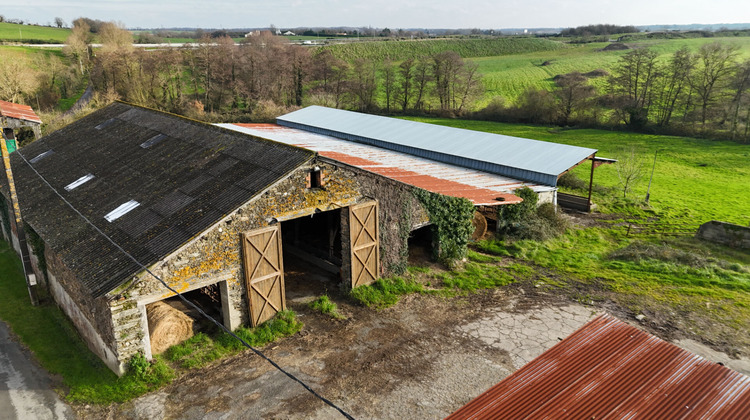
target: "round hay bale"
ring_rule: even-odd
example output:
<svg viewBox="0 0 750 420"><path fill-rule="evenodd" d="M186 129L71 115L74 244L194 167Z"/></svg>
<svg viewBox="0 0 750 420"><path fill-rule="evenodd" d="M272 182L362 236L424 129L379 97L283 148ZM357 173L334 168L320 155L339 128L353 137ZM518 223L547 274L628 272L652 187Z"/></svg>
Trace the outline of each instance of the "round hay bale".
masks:
<svg viewBox="0 0 750 420"><path fill-rule="evenodd" d="M159 354L163 352L171 346L182 342L194 335L193 326L193 319L180 311L163 302L157 302L146 306L147 317L150 335L151 348L152 354Z"/></svg>
<svg viewBox="0 0 750 420"><path fill-rule="evenodd" d="M486 218L482 214L477 211L476 210L472 222L473 226L474 224L475 229L472 235L472 240L476 241L482 238L486 234L488 225Z"/></svg>

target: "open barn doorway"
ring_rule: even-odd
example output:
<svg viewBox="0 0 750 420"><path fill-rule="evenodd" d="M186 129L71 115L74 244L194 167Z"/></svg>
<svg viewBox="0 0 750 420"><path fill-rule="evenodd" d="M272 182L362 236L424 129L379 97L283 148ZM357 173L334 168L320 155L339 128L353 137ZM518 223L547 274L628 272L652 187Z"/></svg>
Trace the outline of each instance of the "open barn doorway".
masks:
<svg viewBox="0 0 750 420"><path fill-rule="evenodd" d="M317 212L311 215L281 222L282 242L286 298L291 303L306 303L321 295L331 293L339 288L341 279L342 255L341 226L341 209L322 212Z"/></svg>
<svg viewBox="0 0 750 420"><path fill-rule="evenodd" d="M176 296L146 305L146 314L148 325L151 353L153 355L162 353L170 346L181 343L199 332L211 334L217 331L218 327L205 317L195 308ZM194 290L182 293L183 297L197 306L202 311L218 321L223 323L223 312L219 284L214 284Z"/></svg>
<svg viewBox="0 0 750 420"><path fill-rule="evenodd" d="M434 241L433 226L428 224L410 232L408 240L408 264L411 266L429 266L433 261L433 251Z"/></svg>

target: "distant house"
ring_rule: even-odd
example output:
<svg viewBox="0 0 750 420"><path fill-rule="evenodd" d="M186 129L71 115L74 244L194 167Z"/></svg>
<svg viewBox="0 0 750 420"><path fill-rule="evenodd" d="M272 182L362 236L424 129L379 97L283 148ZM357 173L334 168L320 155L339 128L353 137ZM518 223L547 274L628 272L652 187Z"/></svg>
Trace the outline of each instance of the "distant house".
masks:
<svg viewBox="0 0 750 420"><path fill-rule="evenodd" d="M0 101L0 117L3 130L2 134L5 139L10 151L14 151L17 147L16 138L18 131L25 129L32 130L35 138L41 137L41 132L40 128L42 121L33 110L30 106L12 103L4 101Z"/></svg>
<svg viewBox="0 0 750 420"><path fill-rule="evenodd" d="M295 36L296 34L294 32L290 31L287 31L282 34L285 36Z"/></svg>

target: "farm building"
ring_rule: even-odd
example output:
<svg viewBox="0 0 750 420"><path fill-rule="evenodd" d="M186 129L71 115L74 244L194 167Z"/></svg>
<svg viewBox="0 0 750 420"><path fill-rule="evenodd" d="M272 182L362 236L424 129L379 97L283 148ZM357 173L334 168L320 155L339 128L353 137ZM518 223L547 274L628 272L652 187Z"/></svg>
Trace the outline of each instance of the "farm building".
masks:
<svg viewBox="0 0 750 420"><path fill-rule="evenodd" d="M446 418L448 419L563 418L596 419L605 418L703 419L745 419L750 417L750 378L716 363L709 361L629 325L609 315L602 314Z"/></svg>
<svg viewBox="0 0 750 420"><path fill-rule="evenodd" d="M404 267L411 232L431 224L429 206L416 192L469 199L476 207L491 207L520 201L511 191L526 184L553 201L555 189L550 177L530 182L411 154L323 135L300 129L272 125L224 128L122 103L114 103L11 154L10 159L36 277L70 318L93 351L116 373L122 373L128 359L140 351L151 358L155 327L148 315L164 302L180 310L173 293L143 268L157 275L172 288L201 302L231 330L243 324L258 325L286 306L287 299L333 287L349 288L369 283ZM547 144L556 154L571 153L567 169L593 156L594 150ZM4 235L13 237L6 199L1 200ZM4 197L9 198L7 181L2 182ZM346 113L341 118L355 117L362 114ZM475 134L461 130L455 136Z"/></svg>

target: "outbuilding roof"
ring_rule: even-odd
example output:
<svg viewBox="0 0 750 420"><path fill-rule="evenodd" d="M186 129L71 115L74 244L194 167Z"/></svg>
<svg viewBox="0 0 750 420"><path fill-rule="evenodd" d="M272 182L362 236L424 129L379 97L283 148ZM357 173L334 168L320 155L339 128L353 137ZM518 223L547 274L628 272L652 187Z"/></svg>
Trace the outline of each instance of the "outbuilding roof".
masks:
<svg viewBox="0 0 750 420"><path fill-rule="evenodd" d="M618 419L750 419L750 378L718 364L711 362L607 315L602 315L589 322L580 329L451 415L446 419L537 419L550 418L595 419L613 418Z"/></svg>
<svg viewBox="0 0 750 420"><path fill-rule="evenodd" d="M140 271L140 267L125 256L68 207L36 174L31 167L47 179L50 184L100 229L143 264L150 265L166 256L302 164L314 157L314 152L285 144L258 138L169 114L122 103L114 103L79 120L11 154L15 181L23 217L61 258L94 297L106 294Z"/></svg>
<svg viewBox="0 0 750 420"><path fill-rule="evenodd" d="M363 169L370 172L436 193L469 199L474 205L488 206L518 203L522 199L512 194L515 189L528 186L538 192L549 191L555 189L548 186L533 184L503 176L434 161L407 154L292 128L271 124L218 124L223 127L305 148L318 152L319 156Z"/></svg>
<svg viewBox="0 0 750 420"><path fill-rule="evenodd" d="M41 124L41 120L30 106L17 104L10 102L0 101L0 115L4 117L17 119L34 123Z"/></svg>
<svg viewBox="0 0 750 420"><path fill-rule="evenodd" d="M595 154L597 150L587 148L429 124L316 106L311 106L277 118L277 124L402 152L429 159L551 186L556 186L558 176Z"/></svg>

